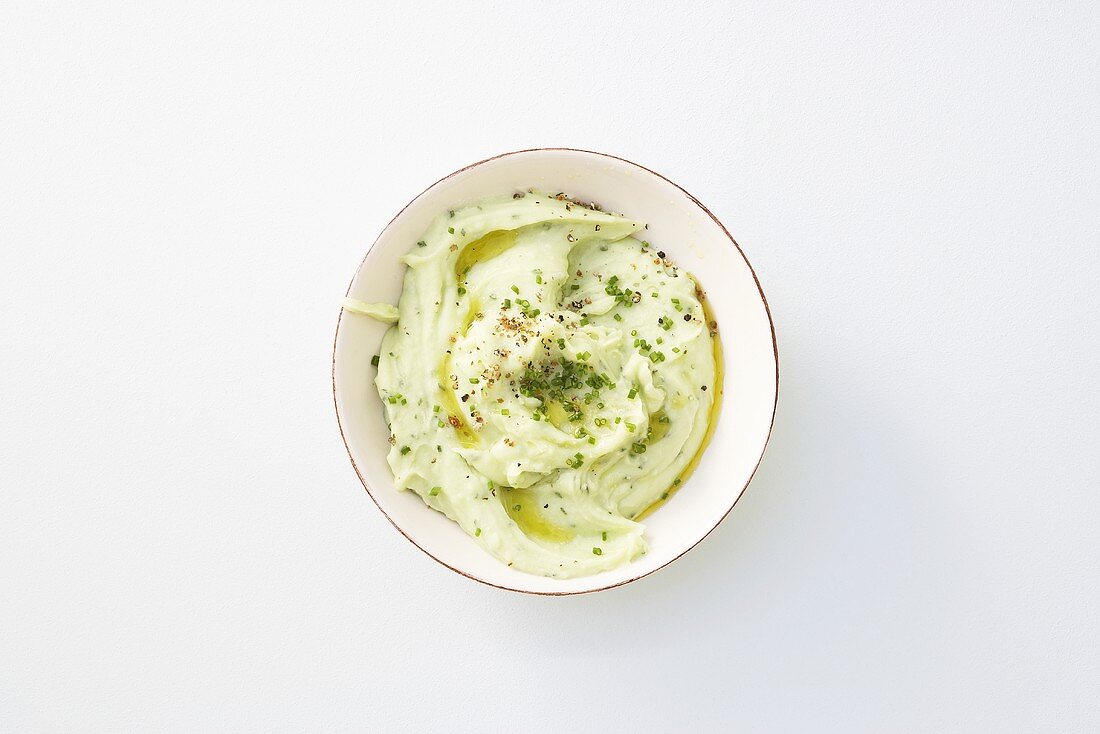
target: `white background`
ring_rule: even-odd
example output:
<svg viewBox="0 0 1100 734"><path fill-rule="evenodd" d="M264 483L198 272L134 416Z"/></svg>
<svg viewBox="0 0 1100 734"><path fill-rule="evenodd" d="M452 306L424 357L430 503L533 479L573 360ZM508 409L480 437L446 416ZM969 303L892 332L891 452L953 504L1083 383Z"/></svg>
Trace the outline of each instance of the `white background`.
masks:
<svg viewBox="0 0 1100 734"><path fill-rule="evenodd" d="M403 3L121 3L81 8L4 2L0 17L0 730L713 731L1096 731L1100 726L1100 414L1097 281L1100 274L1100 16L1095 5L934 3L762 5L457 3L410 9ZM692 191L725 222L758 270L777 325L783 378L775 432L760 472L731 517L698 548L659 574L615 591L559 600L485 589L437 565L394 532L360 487L338 438L329 380L337 303L368 244L405 201L450 170L501 151L562 144L616 153L658 170Z"/></svg>

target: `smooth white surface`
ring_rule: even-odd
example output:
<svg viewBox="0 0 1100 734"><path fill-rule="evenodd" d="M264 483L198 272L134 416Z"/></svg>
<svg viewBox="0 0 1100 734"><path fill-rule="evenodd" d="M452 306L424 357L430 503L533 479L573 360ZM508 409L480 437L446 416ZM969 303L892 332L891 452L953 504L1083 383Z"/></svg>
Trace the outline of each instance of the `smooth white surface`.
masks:
<svg viewBox="0 0 1100 734"><path fill-rule="evenodd" d="M576 150L542 149L504 154L455 172L432 186L402 209L369 249L350 286L348 296L363 301L398 302L406 272L402 259L441 213L466 204L531 188L545 192L565 192L581 201L597 201L606 210L644 221L642 237L695 277L708 294L707 305L721 326L722 377L718 419L701 460L667 503L643 521L648 552L632 562L598 574L565 579L536 576L504 564L475 544L454 522L428 508L415 492L397 492L388 460L390 431L374 381L377 371L369 367L389 326L345 312L340 320L334 349L334 395L343 439L368 492L401 533L434 558L467 576L510 590L550 594L582 593L622 585L663 568L700 542L728 514L758 467L773 424L778 380L776 346L766 304L750 265L719 222L677 185L636 164L606 155Z"/></svg>
<svg viewBox="0 0 1100 734"><path fill-rule="evenodd" d="M77 8L0 5L0 590L0 729L15 730L671 731L1094 731L1100 728L1100 491L1098 366L1100 18L1089 4L962 10L957 4L899 3L729 10L722 4L429 7L371 4L219 4ZM694 552L646 580L594 596L547 600L483 588L440 567L395 534L358 484L336 432L328 373L338 299L366 246L407 198L435 178L485 155L535 144L600 148L643 162L686 186L727 223L759 272L779 329L783 380L776 430L759 474L732 516Z"/></svg>

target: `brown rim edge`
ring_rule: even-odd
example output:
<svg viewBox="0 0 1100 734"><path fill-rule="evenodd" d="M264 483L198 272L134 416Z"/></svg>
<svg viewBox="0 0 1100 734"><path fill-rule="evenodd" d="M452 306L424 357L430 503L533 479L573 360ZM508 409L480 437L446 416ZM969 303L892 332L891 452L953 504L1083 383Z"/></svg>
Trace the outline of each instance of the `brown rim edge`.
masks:
<svg viewBox="0 0 1100 734"><path fill-rule="evenodd" d="M627 159L601 152L565 147L526 148L502 153L465 166L437 180L408 202L383 228L366 252L350 282L345 295L349 295L351 287L370 253L382 235L405 210L435 186L459 174L484 164L504 157L542 151L574 152L595 155L616 160L643 170L671 184L708 215L727 237L741 256L752 275L768 319L775 363L775 396L768 431L755 466L734 501L718 521L693 544L657 568L629 579L597 588L578 591L532 591L503 586L472 575L441 560L416 543L385 511L377 500L355 461L343 429L337 398L335 376L337 342L344 309L340 308L333 343L332 370L333 398L338 427L346 452L356 474L368 495L382 514L398 532L423 553L441 565L460 575L484 585L510 592L541 596L573 596L594 593L626 585L664 569L703 542L729 515L745 493L761 463L773 430L778 401L780 364L774 322L769 305L758 276L741 247L718 218L692 194L660 173Z"/></svg>

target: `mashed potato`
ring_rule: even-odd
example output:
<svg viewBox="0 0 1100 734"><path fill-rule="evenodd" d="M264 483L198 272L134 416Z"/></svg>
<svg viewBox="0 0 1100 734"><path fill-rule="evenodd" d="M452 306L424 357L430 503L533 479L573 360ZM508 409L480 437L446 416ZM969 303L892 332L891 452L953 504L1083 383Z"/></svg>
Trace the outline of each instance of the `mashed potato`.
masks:
<svg viewBox="0 0 1100 734"><path fill-rule="evenodd" d="M705 314L697 284L654 247L638 239L645 225L564 198L528 193L484 201L441 214L404 258L408 266L394 324L385 335L377 362L376 383L391 431L390 463L397 487L415 492L430 506L453 520L484 549L510 566L530 573L561 578L592 574L624 564L647 551L643 525L637 521L676 490L691 470L709 435L719 386L715 327ZM357 310L392 321L394 312L359 303Z"/></svg>

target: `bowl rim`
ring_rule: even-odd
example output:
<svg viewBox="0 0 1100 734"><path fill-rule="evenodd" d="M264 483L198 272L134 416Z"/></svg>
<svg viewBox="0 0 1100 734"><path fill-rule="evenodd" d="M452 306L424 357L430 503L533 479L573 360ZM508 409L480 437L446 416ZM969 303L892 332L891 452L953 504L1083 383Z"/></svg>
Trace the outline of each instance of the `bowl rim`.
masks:
<svg viewBox="0 0 1100 734"><path fill-rule="evenodd" d="M675 182L660 173L626 158L602 152L570 147L538 147L505 152L471 163L444 176L431 184L407 202L382 229L366 251L350 281L345 296L350 295L351 289L371 252L386 231L409 207L429 191L448 179L487 163L510 156L541 152L560 152L579 153L612 159L640 169L665 181L680 191L717 225L740 255L752 276L767 316L770 330L775 368L775 395L766 436L752 471L731 504L713 526L694 543L658 567L624 580L595 588L569 591L539 591L510 587L484 579L453 566L432 554L413 540L390 516L378 501L358 466L349 446L340 414L336 382L336 359L340 330L344 309L340 308L333 343L332 368L332 389L338 429L350 462L365 491L382 514L397 531L424 554L441 565L462 576L484 585L510 592L541 596L574 596L594 593L626 585L664 569L696 547L726 519L745 493L761 463L774 428L780 385L780 362L774 322L769 304L757 274L741 247L720 220L692 194Z"/></svg>

